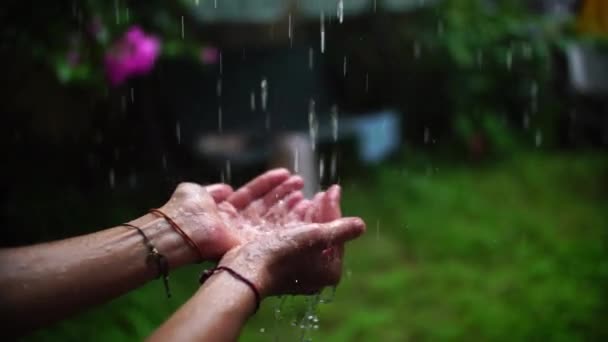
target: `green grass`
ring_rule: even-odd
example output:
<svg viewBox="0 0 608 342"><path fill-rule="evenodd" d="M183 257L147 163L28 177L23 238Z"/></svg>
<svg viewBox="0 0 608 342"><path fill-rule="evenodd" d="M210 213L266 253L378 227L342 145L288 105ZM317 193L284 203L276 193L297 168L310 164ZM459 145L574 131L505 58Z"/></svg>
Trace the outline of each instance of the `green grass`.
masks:
<svg viewBox="0 0 608 342"><path fill-rule="evenodd" d="M400 163L366 171L363 177L354 177L344 184L345 215L362 215L368 224L368 233L348 247L344 276L332 303L319 305L320 328L309 335L318 341L495 340L502 341L527 340L604 340L608 338L608 291L608 162L599 156L527 154L510 160L488 165L469 167L430 162L425 165ZM32 340L64 340L115 341L140 339L147 335L196 289L195 279L200 267L193 266L174 273L171 281L175 298L168 301L164 298L161 284L156 282L101 307L31 336ZM302 330L289 324L304 313L304 298L285 298L282 304L277 300L269 300L247 326L242 341L292 341L301 336ZM275 309L281 307L280 319L275 319Z"/></svg>

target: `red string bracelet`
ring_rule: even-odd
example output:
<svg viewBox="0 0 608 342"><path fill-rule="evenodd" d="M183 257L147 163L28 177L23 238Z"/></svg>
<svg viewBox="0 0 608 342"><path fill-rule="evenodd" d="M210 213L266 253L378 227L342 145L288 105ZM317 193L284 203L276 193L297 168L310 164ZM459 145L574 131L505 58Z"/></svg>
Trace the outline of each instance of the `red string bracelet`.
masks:
<svg viewBox="0 0 608 342"><path fill-rule="evenodd" d="M203 253L191 237L184 232L175 221L159 209L150 209L149 212L160 216L164 218L175 231L198 253L200 258L200 262L204 261Z"/></svg>
<svg viewBox="0 0 608 342"><path fill-rule="evenodd" d="M223 270L229 273L230 275L246 284L253 292L255 297L255 303L256 301L255 309L254 313L258 311L261 301L261 297L259 292L255 285L255 284L237 272L230 268L225 266L217 266L217 267L210 269L205 270L201 275L199 279L199 283L203 284L208 278L217 272Z"/></svg>

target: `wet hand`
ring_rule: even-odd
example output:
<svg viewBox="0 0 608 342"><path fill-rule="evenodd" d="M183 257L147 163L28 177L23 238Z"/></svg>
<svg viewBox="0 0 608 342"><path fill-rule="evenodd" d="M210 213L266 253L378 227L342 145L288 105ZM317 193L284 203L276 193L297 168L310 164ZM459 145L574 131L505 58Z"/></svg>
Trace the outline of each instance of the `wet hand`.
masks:
<svg viewBox="0 0 608 342"><path fill-rule="evenodd" d="M229 251L220 261L220 265L230 267L255 283L263 296L287 294L309 294L317 292L324 287L337 284L341 276L344 243L361 235L365 230L365 223L359 218L341 218L340 205L340 187L333 186L326 192L318 193L313 200L300 200L289 213L294 217L292 221L281 229L269 231Z"/></svg>
<svg viewBox="0 0 608 342"><path fill-rule="evenodd" d="M243 244L269 232L287 226L292 226L312 217L312 201L304 200L302 194L303 180L298 176L294 176L284 169L275 169L261 175L235 191L227 184L218 184L204 187L194 183L183 183L179 185L169 201L160 209L177 223L195 242L206 259L217 260L228 250Z"/></svg>

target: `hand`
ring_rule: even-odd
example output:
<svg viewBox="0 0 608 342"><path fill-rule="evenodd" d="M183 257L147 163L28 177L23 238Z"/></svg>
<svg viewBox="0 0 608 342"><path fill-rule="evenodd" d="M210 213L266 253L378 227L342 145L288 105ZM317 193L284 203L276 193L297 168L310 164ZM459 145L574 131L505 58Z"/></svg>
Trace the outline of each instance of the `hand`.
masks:
<svg viewBox="0 0 608 342"><path fill-rule="evenodd" d="M296 223L297 219L283 229L270 231L266 234L239 246L228 252L220 261L220 265L228 266L255 283L263 296L287 294L309 294L317 292L324 287L337 284L341 278L343 247L344 243L361 235L365 230L365 223L359 218L340 218L340 187L332 186L327 192L318 193L312 201L301 200L291 212L302 220Z"/></svg>
<svg viewBox="0 0 608 342"><path fill-rule="evenodd" d="M302 222L313 208L312 202L304 199L300 190L303 186L303 180L298 176L292 176L286 169L277 169L266 172L234 192L228 185L220 184L205 187L192 183L181 183L168 202L159 209L173 219L195 242L201 251L205 259L218 259L227 251L270 231Z"/></svg>

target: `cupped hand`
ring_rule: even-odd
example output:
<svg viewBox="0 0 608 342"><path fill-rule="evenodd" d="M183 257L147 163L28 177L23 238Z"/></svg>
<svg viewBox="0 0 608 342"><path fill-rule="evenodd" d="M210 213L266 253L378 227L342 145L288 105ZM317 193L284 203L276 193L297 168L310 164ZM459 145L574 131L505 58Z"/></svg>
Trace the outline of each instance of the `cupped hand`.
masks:
<svg viewBox="0 0 608 342"><path fill-rule="evenodd" d="M364 233L366 224L359 218L341 218L340 203L340 187L333 186L325 192L318 193L312 200L300 200L289 213L295 218L282 228L270 231L231 250L220 261L220 265L230 267L254 282L264 296L287 294L310 294L320 291L323 287L337 284L341 278L344 243Z"/></svg>
<svg viewBox="0 0 608 342"><path fill-rule="evenodd" d="M311 221L317 217L312 214L316 207L314 201L304 200L301 190L303 186L303 180L298 176L291 175L287 169L274 169L259 176L234 192L227 184L218 184L204 187L194 183L180 183L168 202L159 209L171 218L194 240L205 260L217 260L230 249L256 239L270 232L299 224L306 220Z"/></svg>

